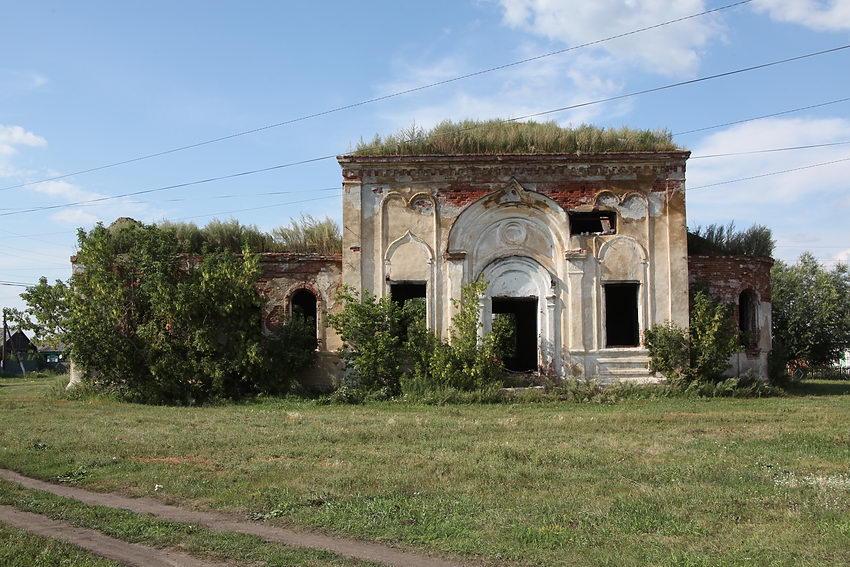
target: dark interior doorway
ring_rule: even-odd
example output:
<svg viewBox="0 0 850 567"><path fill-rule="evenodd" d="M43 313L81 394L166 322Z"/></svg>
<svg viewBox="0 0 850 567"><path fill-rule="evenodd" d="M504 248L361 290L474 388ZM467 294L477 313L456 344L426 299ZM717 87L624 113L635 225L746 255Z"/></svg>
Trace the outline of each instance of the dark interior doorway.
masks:
<svg viewBox="0 0 850 567"><path fill-rule="evenodd" d="M506 343L503 347L503 363L508 370L520 372L536 371L538 367L538 347L537 306L538 302L536 297L524 298L493 297L492 302L492 312L495 326L508 331L505 335Z"/></svg>
<svg viewBox="0 0 850 567"><path fill-rule="evenodd" d="M638 283L618 283L616 284L605 284L604 289L606 314L605 318L606 328L606 347L634 347L639 345L638 298Z"/></svg>
<svg viewBox="0 0 850 567"><path fill-rule="evenodd" d="M306 289L299 289L291 296L291 316L304 322L306 326L312 330L314 337L318 338L317 315L317 298L312 292Z"/></svg>
<svg viewBox="0 0 850 567"><path fill-rule="evenodd" d="M422 282L401 282L399 283L392 283L390 286L390 293L392 300L399 304L403 305L410 299L426 298L426 283Z"/></svg>
<svg viewBox="0 0 850 567"><path fill-rule="evenodd" d="M753 347L757 343L756 336L757 333L755 312L756 300L755 293L751 290L745 290L740 294L738 303L739 331L739 341L742 346L749 347Z"/></svg>

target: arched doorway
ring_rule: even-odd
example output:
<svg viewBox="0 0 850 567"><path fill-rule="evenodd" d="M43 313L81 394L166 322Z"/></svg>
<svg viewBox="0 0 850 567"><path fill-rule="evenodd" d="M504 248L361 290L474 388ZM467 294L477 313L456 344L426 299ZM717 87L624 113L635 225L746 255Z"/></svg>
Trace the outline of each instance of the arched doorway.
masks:
<svg viewBox="0 0 850 567"><path fill-rule="evenodd" d="M317 307L318 303L316 295L307 289L303 288L295 291L290 298L290 313L292 318L302 321L308 329L312 330L312 336L318 340L318 311Z"/></svg>
<svg viewBox="0 0 850 567"><path fill-rule="evenodd" d="M758 334L756 313L757 299L755 292L751 289L746 289L739 294L738 307L738 317L739 339L741 345L747 348L753 348L758 342Z"/></svg>
<svg viewBox="0 0 850 567"><path fill-rule="evenodd" d="M481 278L489 284L482 299L481 311L482 329L487 334L495 328L508 332L507 349L503 361L508 370L523 372L536 371L542 367L551 365L558 371L560 364L558 348L557 325L555 279L547 270L532 258L521 256L511 256L493 261L481 272Z"/></svg>

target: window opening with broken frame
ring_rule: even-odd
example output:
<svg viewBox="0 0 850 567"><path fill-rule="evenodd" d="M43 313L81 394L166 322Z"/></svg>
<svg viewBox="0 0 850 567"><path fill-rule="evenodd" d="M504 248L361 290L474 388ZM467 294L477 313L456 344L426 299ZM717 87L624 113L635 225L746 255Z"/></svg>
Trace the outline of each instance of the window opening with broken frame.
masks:
<svg viewBox="0 0 850 567"><path fill-rule="evenodd" d="M590 212L569 212L570 229L571 235L610 235L616 233L616 213L613 211L594 211Z"/></svg>

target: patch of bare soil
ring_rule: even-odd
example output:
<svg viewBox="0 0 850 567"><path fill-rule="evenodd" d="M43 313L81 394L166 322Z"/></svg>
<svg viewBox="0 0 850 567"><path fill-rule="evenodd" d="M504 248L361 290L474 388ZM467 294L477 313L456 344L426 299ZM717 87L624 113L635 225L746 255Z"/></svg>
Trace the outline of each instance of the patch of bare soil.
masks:
<svg viewBox="0 0 850 567"><path fill-rule="evenodd" d="M226 564L201 560L182 553L173 552L119 540L105 535L95 530L78 527L68 523L51 519L44 516L22 511L10 506L0 505L0 522L16 527L41 536L63 541L87 550L96 555L133 567L224 567Z"/></svg>
<svg viewBox="0 0 850 567"><path fill-rule="evenodd" d="M171 521L201 525L214 531L231 532L253 535L270 542L327 551L337 555L399 567L463 567L479 564L473 560L452 560L439 558L416 552L403 550L382 544L306 531L283 528L245 520L237 516L208 512L189 510L146 498L132 498L112 493L99 493L64 485L56 485L27 477L6 469L0 469L0 478L28 488L45 491L62 497L74 499L87 504L122 509Z"/></svg>

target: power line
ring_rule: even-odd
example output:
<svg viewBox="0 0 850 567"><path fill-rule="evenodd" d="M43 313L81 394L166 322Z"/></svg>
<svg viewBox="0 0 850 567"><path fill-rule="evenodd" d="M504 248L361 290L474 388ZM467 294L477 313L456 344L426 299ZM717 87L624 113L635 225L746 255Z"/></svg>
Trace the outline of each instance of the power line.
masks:
<svg viewBox="0 0 850 567"><path fill-rule="evenodd" d="M671 134L677 136L704 131L748 122L788 114L835 104L843 102L850 101L850 97L839 99L802 107L795 108L764 115L754 117L725 123L684 131Z"/></svg>
<svg viewBox="0 0 850 567"><path fill-rule="evenodd" d="M243 212L270 208L315 201L339 197L339 195L332 195L330 196L320 197L288 202L274 204L227 211L177 218L179 219L173 219L178 221L228 214L239 212Z"/></svg>
<svg viewBox="0 0 850 567"><path fill-rule="evenodd" d="M850 157L840 159L803 166L784 170L771 172L747 177L732 179L714 183L693 187L687 188L686 191L689 192L699 189L723 185L761 178L809 169L819 167L830 165L842 162L846 162L850 161Z"/></svg>
<svg viewBox="0 0 850 567"><path fill-rule="evenodd" d="M128 164L219 142L343 111L375 103L393 98L471 78L576 50L633 35L672 24L733 8L750 2L753 0L742 0L727 5L615 35L543 54L473 72L380 96L289 119L284 121L207 140L125 160L31 182L0 188L3 191L65 178Z"/></svg>
<svg viewBox="0 0 850 567"><path fill-rule="evenodd" d="M641 95L729 76L836 52L850 48L850 44L845 44L837 47L725 72L660 86L597 100L580 103L502 120L494 121L504 123L513 122L535 117ZM202 184L265 172L335 158L335 154L323 156L232 174L155 188L71 203L31 208L18 211L0 213L0 217L52 209L63 208L88 203L105 201L130 196L149 193ZM458 130L462 131L470 131L483 127L482 124ZM454 134L458 131L449 133Z"/></svg>
<svg viewBox="0 0 850 567"><path fill-rule="evenodd" d="M642 90L588 102L581 103L512 118L503 122L509 122L523 120L540 116L613 101L636 96L715 79L796 61L843 50L850 48L850 43L833 48L788 58L716 74Z"/></svg>
<svg viewBox="0 0 850 567"><path fill-rule="evenodd" d="M204 196L204 200L208 200L251 197L257 196L261 197L270 196L275 196L293 193L339 191L341 187L337 187L275 191L252 193L230 194ZM181 202L198 199L191 197L183 197L181 198L139 200L127 201L127 203L134 204L161 203ZM82 202L73 206L86 207L98 206L99 202ZM24 212L28 209L23 208L5 209L17 212ZM67 234L67 231L47 234Z"/></svg>
<svg viewBox="0 0 850 567"><path fill-rule="evenodd" d="M700 155L688 157L692 160L733 156L746 155L768 153L817 148L827 147L850 144L850 141L842 141L838 142L787 147L767 149L725 153Z"/></svg>
<svg viewBox="0 0 850 567"><path fill-rule="evenodd" d="M172 189L181 188L245 176L276 170L332 158L337 156L333 155L325 156L281 164L264 168L246 171L215 177L198 180L138 191L86 200L63 204L37 207L11 212L0 213L0 216L7 216L31 212L76 206L83 204L106 201L131 196L156 192Z"/></svg>

